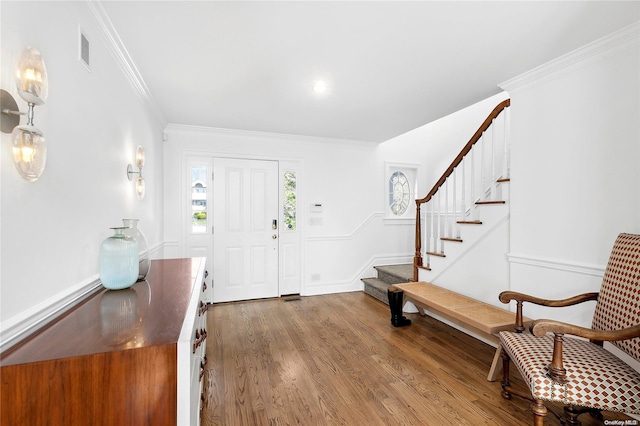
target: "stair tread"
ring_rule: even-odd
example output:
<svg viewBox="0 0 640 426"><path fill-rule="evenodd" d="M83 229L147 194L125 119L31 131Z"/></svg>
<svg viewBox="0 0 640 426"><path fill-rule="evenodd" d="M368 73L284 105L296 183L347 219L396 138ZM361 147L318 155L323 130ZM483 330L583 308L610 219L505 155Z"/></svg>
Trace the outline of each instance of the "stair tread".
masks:
<svg viewBox="0 0 640 426"><path fill-rule="evenodd" d="M447 256L443 253L435 252L426 252L428 255L440 257L445 257Z"/></svg>
<svg viewBox="0 0 640 426"><path fill-rule="evenodd" d="M374 268L378 273L378 278L382 279L381 275L395 282L391 282L387 281L391 284L396 283L406 282L413 278L413 264L391 264L389 265L384 265L374 266Z"/></svg>
<svg viewBox="0 0 640 426"><path fill-rule="evenodd" d="M443 241L459 242L462 243L463 241L462 239L458 238L441 237L440 239Z"/></svg>
<svg viewBox="0 0 640 426"><path fill-rule="evenodd" d="M361 280L367 284L380 289L385 289L391 286L392 284L387 283L382 280L379 279L374 277L370 277L368 278L364 278Z"/></svg>
<svg viewBox="0 0 640 426"><path fill-rule="evenodd" d="M507 202L503 200L498 200L494 201L488 200L490 201L478 201L474 204L481 205L485 205L500 204L504 204Z"/></svg>
<svg viewBox="0 0 640 426"><path fill-rule="evenodd" d="M481 225L482 223L482 221L478 220L474 220L470 221L457 221L458 224L468 224Z"/></svg>

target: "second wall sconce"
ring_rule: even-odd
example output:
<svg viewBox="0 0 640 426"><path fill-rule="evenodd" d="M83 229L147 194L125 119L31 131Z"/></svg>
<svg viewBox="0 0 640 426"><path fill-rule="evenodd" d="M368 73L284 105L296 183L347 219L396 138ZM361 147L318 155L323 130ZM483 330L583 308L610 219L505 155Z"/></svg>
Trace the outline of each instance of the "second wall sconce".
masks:
<svg viewBox="0 0 640 426"><path fill-rule="evenodd" d="M34 106L44 104L48 94L48 78L45 64L39 52L32 48L27 48L22 53L17 64L16 86L18 93L28 104L28 112L24 113L19 111L16 101L10 93L4 90L0 90L0 102L2 110L1 130L5 133L12 133L13 157L14 163L19 174L25 179L32 182L38 179L43 172L46 164L47 146L42 132L33 125ZM27 115L27 124L19 125L21 115Z"/></svg>
<svg viewBox="0 0 640 426"><path fill-rule="evenodd" d="M138 171L134 171L132 164L128 164L127 169L127 177L129 181L132 181L132 174L139 174L135 182L135 188L137 197L140 201L144 198L145 194L145 182L142 175L142 170L145 162L145 158L144 151L143 147L139 145L136 150L135 161L136 166L138 169Z"/></svg>

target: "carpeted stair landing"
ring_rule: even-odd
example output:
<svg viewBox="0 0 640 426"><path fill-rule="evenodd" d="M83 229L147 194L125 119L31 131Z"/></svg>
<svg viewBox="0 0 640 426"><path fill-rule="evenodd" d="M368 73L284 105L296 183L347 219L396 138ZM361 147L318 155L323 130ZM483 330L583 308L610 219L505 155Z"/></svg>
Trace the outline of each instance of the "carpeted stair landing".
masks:
<svg viewBox="0 0 640 426"><path fill-rule="evenodd" d="M392 284L405 283L410 281L413 276L413 264L400 264L398 265L393 265L375 266L374 268L377 272L377 277L367 278L363 278L364 286L364 292L388 305L387 290Z"/></svg>

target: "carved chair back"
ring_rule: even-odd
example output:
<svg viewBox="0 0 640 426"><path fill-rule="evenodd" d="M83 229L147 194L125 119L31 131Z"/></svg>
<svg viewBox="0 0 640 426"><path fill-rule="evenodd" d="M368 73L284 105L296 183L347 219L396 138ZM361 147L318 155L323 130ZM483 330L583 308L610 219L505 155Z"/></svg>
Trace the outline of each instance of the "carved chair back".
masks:
<svg viewBox="0 0 640 426"><path fill-rule="evenodd" d="M616 330L640 324L640 235L626 234L620 234L616 240L607 265L595 310L592 324L592 328L598 330ZM640 337L626 340L611 342L619 348L640 362Z"/></svg>

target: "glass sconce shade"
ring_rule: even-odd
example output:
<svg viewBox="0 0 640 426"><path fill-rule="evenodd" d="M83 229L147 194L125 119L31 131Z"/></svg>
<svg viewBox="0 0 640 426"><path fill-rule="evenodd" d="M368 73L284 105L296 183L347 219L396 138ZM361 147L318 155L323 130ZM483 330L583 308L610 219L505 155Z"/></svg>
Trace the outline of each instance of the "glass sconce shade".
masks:
<svg viewBox="0 0 640 426"><path fill-rule="evenodd" d="M29 47L22 52L17 64L17 72L16 85L20 96L27 102L36 105L40 105L45 103L48 95L48 78L45 64L39 52L35 49Z"/></svg>
<svg viewBox="0 0 640 426"><path fill-rule="evenodd" d="M138 200L140 200L144 199L145 193L145 182L143 178L141 177L136 178L135 188Z"/></svg>
<svg viewBox="0 0 640 426"><path fill-rule="evenodd" d="M43 173L46 164L47 148L45 139L41 131L35 127L30 125L16 126L12 133L12 138L14 163L20 175L25 179L32 182L38 179Z"/></svg>
<svg viewBox="0 0 640 426"><path fill-rule="evenodd" d="M139 145L136 150L136 156L135 160L136 162L136 166L140 169L142 169L144 165L145 161L145 155L143 147Z"/></svg>
<svg viewBox="0 0 640 426"><path fill-rule="evenodd" d="M139 176L135 181L135 189L138 200L142 200L145 195L145 182L142 175L142 171L145 161L145 156L143 147L139 145L136 150L135 157L135 164L139 171L134 171L132 164L128 164L127 169L127 177L129 181L133 181L132 175L136 174Z"/></svg>

